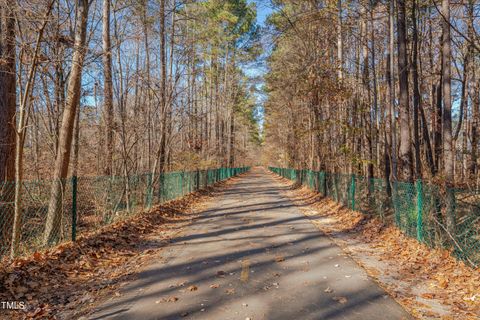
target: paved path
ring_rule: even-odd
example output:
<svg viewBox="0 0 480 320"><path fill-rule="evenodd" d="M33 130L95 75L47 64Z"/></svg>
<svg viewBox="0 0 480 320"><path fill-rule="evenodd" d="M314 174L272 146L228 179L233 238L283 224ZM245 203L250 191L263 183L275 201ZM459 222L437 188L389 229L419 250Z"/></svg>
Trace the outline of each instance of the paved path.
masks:
<svg viewBox="0 0 480 320"><path fill-rule="evenodd" d="M215 320L237 319L241 320L280 319L411 319L405 311L366 275L364 271L327 237L321 234L295 206L291 201L281 195L282 185L277 182L262 169L256 169L238 180L227 189L212 204L186 231L184 236L175 239L165 250L166 261L154 262L140 274L138 279L125 288L121 297L113 298L99 308L89 319L202 319ZM178 301L164 301L170 297L177 297Z"/></svg>

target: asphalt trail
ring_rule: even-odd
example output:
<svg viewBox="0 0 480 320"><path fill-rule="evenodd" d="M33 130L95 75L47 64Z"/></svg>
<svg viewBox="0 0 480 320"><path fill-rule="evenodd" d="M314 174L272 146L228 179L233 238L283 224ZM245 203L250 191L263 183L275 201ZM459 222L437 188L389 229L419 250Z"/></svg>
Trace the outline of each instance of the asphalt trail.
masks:
<svg viewBox="0 0 480 320"><path fill-rule="evenodd" d="M188 227L184 235L175 239L164 250L165 261L155 262L139 273L138 279L125 287L120 297L114 297L98 307L88 319L197 319L220 320L249 318L253 320L270 319L410 319L409 314L380 288L364 271L327 237L317 230L290 200L281 195L283 186L262 169L255 169L232 184Z"/></svg>

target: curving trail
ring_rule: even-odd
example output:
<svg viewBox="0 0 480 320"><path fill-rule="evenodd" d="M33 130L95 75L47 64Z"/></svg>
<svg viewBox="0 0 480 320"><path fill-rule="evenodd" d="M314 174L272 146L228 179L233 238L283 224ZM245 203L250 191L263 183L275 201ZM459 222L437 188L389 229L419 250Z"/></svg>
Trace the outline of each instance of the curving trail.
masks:
<svg viewBox="0 0 480 320"><path fill-rule="evenodd" d="M181 237L174 239L164 252L166 261L154 262L139 274L138 279L124 289L121 297L115 297L98 307L88 319L248 319L257 320L264 319L411 319L410 315L369 278L365 272L338 247L316 229L291 201L281 195L283 186L274 180L265 170L257 167L231 184L194 222Z"/></svg>

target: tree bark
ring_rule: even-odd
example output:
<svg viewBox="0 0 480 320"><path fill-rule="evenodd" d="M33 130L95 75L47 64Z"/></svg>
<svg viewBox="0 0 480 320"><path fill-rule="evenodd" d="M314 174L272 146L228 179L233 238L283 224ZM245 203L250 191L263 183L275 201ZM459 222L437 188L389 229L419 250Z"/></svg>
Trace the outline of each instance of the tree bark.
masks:
<svg viewBox="0 0 480 320"><path fill-rule="evenodd" d="M13 182L15 178L15 151L16 101L16 80L15 21L15 15L14 11L16 2L15 0L6 0L6 6L0 8L0 211L3 212L0 222L0 243L8 245L10 239L14 215L13 204L14 201Z"/></svg>
<svg viewBox="0 0 480 320"><path fill-rule="evenodd" d="M167 90L166 86L167 76L166 54L167 56L166 47L166 42L165 9L165 0L160 0L160 49L161 71L160 97L161 101L161 127L160 149L159 156L159 170L160 174L164 172L165 168L166 152L167 126L167 103L166 94Z"/></svg>
<svg viewBox="0 0 480 320"><path fill-rule="evenodd" d="M388 61L389 59L388 68L388 73L387 78L389 90L389 110L390 116L388 120L390 122L391 132L390 130L391 142L391 166L392 180L395 181L397 180L397 140L396 131L395 96L395 79L394 56L394 45L395 41L394 30L394 20L395 4L395 0L390 0L389 7L389 48Z"/></svg>
<svg viewBox="0 0 480 320"><path fill-rule="evenodd" d="M413 130L413 135L415 155L415 179L422 179L422 171L420 153L419 119L419 110L421 102L420 89L418 70L418 39L417 16L416 12L417 6L417 1L413 0L411 12L411 17L413 25L413 32L412 37L413 45L412 43L413 51L412 56L413 90L413 119L414 123Z"/></svg>
<svg viewBox="0 0 480 320"><path fill-rule="evenodd" d="M337 16L337 58L338 78L341 82L343 79L343 47L342 26L342 0L337 0L337 11L338 9Z"/></svg>
<svg viewBox="0 0 480 320"><path fill-rule="evenodd" d="M57 242L62 220L62 202L64 189L64 185L68 172L74 123L76 114L76 110L79 106L83 64L86 51L86 35L88 11L88 0L78 0L77 5L77 16L75 38L74 51L72 61L72 66L69 77L67 99L61 126L59 140L59 146L55 161L52 184L43 241L45 245Z"/></svg>
<svg viewBox="0 0 480 320"><path fill-rule="evenodd" d="M110 11L111 5L110 0L103 0L103 30L102 34L103 54L104 96L104 101L103 114L105 121L105 159L103 173L106 177L112 175L112 168L114 147L113 138L113 93L112 70L112 56L110 30Z"/></svg>
<svg viewBox="0 0 480 320"><path fill-rule="evenodd" d="M410 123L409 92L408 77L407 39L406 16L406 7L405 0L398 0L397 15L398 44L397 42L398 58L399 86L399 107L400 129L399 167L402 178L410 182L413 178L412 165L411 138L410 131Z"/></svg>
<svg viewBox="0 0 480 320"><path fill-rule="evenodd" d="M443 17L442 24L442 43L441 52L443 60L442 63L442 82L443 104L443 147L445 184L447 193L446 198L446 225L451 235L455 236L455 222L454 199L452 188L455 182L454 171L454 149L452 133L452 109L451 86L451 43L450 20L450 7L449 0L442 0L442 4L441 13Z"/></svg>
<svg viewBox="0 0 480 320"><path fill-rule="evenodd" d="M6 0L6 6L0 9L0 22L1 26L0 43L0 135L0 187L3 181L8 181L12 182L14 180L15 128L16 123L15 119L16 107L16 66L15 62L16 58L15 45L15 14L16 0ZM7 188L2 188L0 196L2 201L9 202L8 199L2 199L8 196Z"/></svg>

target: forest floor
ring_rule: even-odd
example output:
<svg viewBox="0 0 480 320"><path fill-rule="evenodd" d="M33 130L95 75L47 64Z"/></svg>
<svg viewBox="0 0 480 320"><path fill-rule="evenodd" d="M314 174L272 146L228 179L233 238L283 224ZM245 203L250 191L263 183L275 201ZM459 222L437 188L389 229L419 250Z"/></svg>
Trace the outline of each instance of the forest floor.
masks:
<svg viewBox="0 0 480 320"><path fill-rule="evenodd" d="M420 319L480 319L480 270L475 270L452 257L447 250L432 249L414 239L407 237L391 224L386 224L379 219L353 211L330 199L325 198L305 187L297 187L289 180L274 176L276 180L289 188L284 192L298 207L321 231L325 233L350 256L367 271L368 275L372 278L414 316Z"/></svg>
<svg viewBox="0 0 480 320"><path fill-rule="evenodd" d="M161 258L162 249L170 243L172 239L181 235L185 227L189 225L198 212L202 211L216 193L239 178L233 178L228 181L219 183L215 187L200 191L155 207L130 218L104 227L92 234L82 236L74 243L68 242L42 252L37 252L29 257L16 259L12 264L0 265L0 301L26 302L26 309L12 310L1 310L0 319L75 319L86 313L99 301L109 296L120 296L119 290L135 278L139 269L148 264Z"/></svg>

